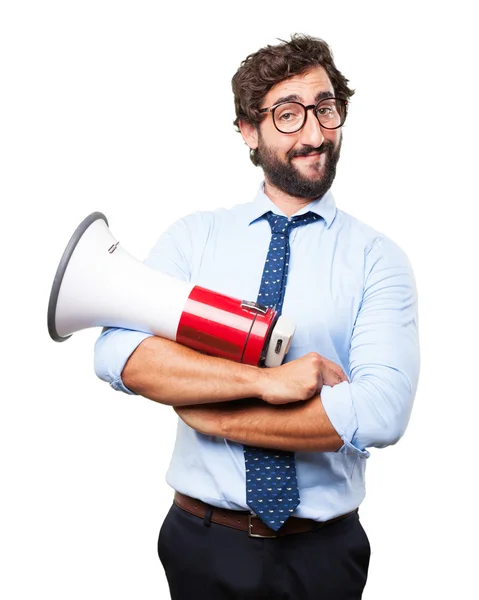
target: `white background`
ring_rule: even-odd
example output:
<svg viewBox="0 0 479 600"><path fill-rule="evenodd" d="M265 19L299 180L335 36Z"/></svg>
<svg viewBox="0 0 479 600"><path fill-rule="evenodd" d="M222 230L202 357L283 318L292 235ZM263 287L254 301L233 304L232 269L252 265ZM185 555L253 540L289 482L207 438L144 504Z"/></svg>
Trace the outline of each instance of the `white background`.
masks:
<svg viewBox="0 0 479 600"><path fill-rule="evenodd" d="M62 251L79 222L95 209L106 213L113 233L130 253L142 260L163 229L184 213L250 201L261 179L232 123L234 116L230 79L243 59L262 46L299 31L324 38L331 46L338 66L356 90L344 134L343 152L333 190L338 206L390 236L405 249L414 267L419 291L422 369L415 407L407 433L396 446L372 452L367 473L367 495L360 514L371 541L372 559L365 600L475 597L477 525L477 387L477 198L477 33L471 2L355 2L309 1L161 3L99 0L33 2L6 0L0 12L0 87L2 314L1 472L0 595L6 599L154 599L168 597L166 581L156 554L157 533L173 496L164 479L175 435L175 418L170 408L117 393L95 377L92 366L93 344L100 330L79 331L66 343L56 344L47 336L46 317L50 288Z"/></svg>

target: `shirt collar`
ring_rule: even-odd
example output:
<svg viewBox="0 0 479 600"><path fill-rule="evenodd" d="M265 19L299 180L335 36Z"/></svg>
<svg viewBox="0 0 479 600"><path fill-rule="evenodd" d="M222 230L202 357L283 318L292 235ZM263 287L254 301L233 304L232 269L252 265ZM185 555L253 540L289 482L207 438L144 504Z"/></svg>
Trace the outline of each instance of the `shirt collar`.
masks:
<svg viewBox="0 0 479 600"><path fill-rule="evenodd" d="M321 198L312 201L307 205L291 216L301 215L308 212L312 212L318 215L324 219L327 228L330 227L336 215L336 205L332 194L329 189ZM276 214L286 216L270 199L264 192L264 181L260 186L253 202L249 203L246 216L248 225L252 224L256 220L263 216L266 212L270 211Z"/></svg>

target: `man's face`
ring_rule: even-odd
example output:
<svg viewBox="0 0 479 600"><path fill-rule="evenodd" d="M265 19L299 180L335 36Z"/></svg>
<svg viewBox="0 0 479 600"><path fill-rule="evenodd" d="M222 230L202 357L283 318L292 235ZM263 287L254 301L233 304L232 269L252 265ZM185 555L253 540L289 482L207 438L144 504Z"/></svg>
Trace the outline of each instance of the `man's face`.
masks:
<svg viewBox="0 0 479 600"><path fill-rule="evenodd" d="M305 126L297 133L287 134L279 132L274 125L272 113L268 113L261 123L257 132L257 141L258 157L268 183L291 196L309 199L321 197L331 186L335 176L337 162L339 158L341 142L341 129L331 130L321 128L317 119L312 110L308 110ZM306 106L316 104L327 91L334 96L334 89L323 67L316 67L302 75L291 77L276 85L270 90L263 100L262 107L270 107L285 99L298 101Z"/></svg>

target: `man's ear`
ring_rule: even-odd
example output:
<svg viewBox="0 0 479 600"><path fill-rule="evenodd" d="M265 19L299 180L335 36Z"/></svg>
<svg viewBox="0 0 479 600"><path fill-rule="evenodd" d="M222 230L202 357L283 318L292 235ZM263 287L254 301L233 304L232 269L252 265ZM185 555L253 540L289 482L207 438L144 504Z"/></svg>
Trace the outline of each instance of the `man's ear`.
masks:
<svg viewBox="0 0 479 600"><path fill-rule="evenodd" d="M245 142L249 147L249 148L255 150L258 146L258 131L255 126L245 121L239 120L239 128L243 138Z"/></svg>

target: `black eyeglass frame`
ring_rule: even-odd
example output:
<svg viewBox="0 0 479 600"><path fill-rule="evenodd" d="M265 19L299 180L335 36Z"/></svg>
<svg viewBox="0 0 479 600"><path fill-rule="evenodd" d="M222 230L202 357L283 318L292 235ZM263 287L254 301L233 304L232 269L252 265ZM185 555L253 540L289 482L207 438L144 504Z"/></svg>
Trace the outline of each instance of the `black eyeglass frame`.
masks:
<svg viewBox="0 0 479 600"><path fill-rule="evenodd" d="M273 123L276 129L281 133L287 135L296 133L302 129L306 123L308 110L313 109L313 112L317 119L320 126L321 127L328 130L336 130L344 125L347 115L348 102L345 98L332 97L328 97L320 100L317 104L308 105L306 106L300 102L294 101L282 101L270 107L259 109L260 113L272 112ZM277 127L274 115L276 109L281 106L286 104L296 104L302 106L304 109L304 118L303 122L299 128L293 131L285 132ZM344 118L338 127L327 127L322 125L317 114L317 110L320 104L330 100L335 100L344 103Z"/></svg>

